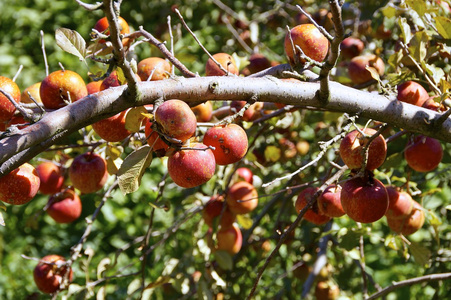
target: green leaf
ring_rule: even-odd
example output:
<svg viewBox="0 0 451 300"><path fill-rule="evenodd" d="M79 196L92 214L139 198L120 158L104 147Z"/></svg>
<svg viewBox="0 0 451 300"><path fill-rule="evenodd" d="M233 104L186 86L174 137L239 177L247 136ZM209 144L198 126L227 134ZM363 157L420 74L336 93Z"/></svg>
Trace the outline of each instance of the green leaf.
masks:
<svg viewBox="0 0 451 300"><path fill-rule="evenodd" d="M101 260L97 267L97 278L99 279L103 277L102 274L104 272L110 267L111 259L107 257Z"/></svg>
<svg viewBox="0 0 451 300"><path fill-rule="evenodd" d="M407 45L410 41L412 37L412 35L409 24L407 22L406 18L405 18L401 17L403 18L398 19L398 24L401 30L404 44L406 44Z"/></svg>
<svg viewBox="0 0 451 300"><path fill-rule="evenodd" d="M237 214L237 221L240 226L246 230L251 228L253 224L253 222L251 218L247 215L243 215L239 214L238 216Z"/></svg>
<svg viewBox="0 0 451 300"><path fill-rule="evenodd" d="M350 251L359 245L359 242L360 234L352 230L348 230L339 240L339 246L345 249L346 250Z"/></svg>
<svg viewBox="0 0 451 300"><path fill-rule="evenodd" d="M265 147L264 155L267 161L268 160L274 162L278 161L279 160L281 156L281 149L273 145L272 145Z"/></svg>
<svg viewBox="0 0 451 300"><path fill-rule="evenodd" d="M424 266L428 263L431 253L428 249L420 244L415 242L411 242L409 248L415 260L419 265Z"/></svg>
<svg viewBox="0 0 451 300"><path fill-rule="evenodd" d="M82 37L77 31L65 28L58 28L55 33L55 37L57 45L63 50L69 53L78 57L82 61L84 60L87 52L86 49L86 45L85 41Z"/></svg>
<svg viewBox="0 0 451 300"><path fill-rule="evenodd" d="M352 250L347 252L347 255L353 259L356 260L360 261L361 259L360 253L358 249L355 248L353 249Z"/></svg>
<svg viewBox="0 0 451 300"><path fill-rule="evenodd" d="M145 145L133 152L125 158L117 174L119 182L119 186L121 190L124 195L134 192L138 189L143 175L147 167L149 167L151 163L152 159L152 153L149 145Z"/></svg>
<svg viewBox="0 0 451 300"><path fill-rule="evenodd" d="M436 26L437 30L442 37L446 39L451 39L451 19L442 16L438 16L433 19L436 21Z"/></svg>
<svg viewBox="0 0 451 300"><path fill-rule="evenodd" d="M382 167L383 168L387 169L392 168L396 168L401 165L401 164L404 159L403 153L399 152L398 152L389 156L383 164Z"/></svg>
<svg viewBox="0 0 451 300"><path fill-rule="evenodd" d="M422 65L425 70L426 68L427 73L431 75L432 76L435 83L437 83L441 81L445 76L445 74L443 70L443 68L436 67L433 65L427 64L423 61L422 60Z"/></svg>
<svg viewBox="0 0 451 300"><path fill-rule="evenodd" d="M426 13L427 9L427 8L426 4L424 0L406 0L406 4L410 7L421 16L422 16Z"/></svg>
<svg viewBox="0 0 451 300"><path fill-rule="evenodd" d="M445 209L450 210L451 210L451 203L449 206L448 204L445 208Z"/></svg>
<svg viewBox="0 0 451 300"><path fill-rule="evenodd" d="M410 42L409 49L410 55L414 58L416 62L421 63L424 59L427 53L426 45L428 44L428 38L427 34L423 31L421 31L416 33L413 37Z"/></svg>
<svg viewBox="0 0 451 300"><path fill-rule="evenodd" d="M388 235L385 239L384 245L394 250L399 250L401 245L402 245L402 242L398 235L394 236L395 235Z"/></svg>
<svg viewBox="0 0 451 300"><path fill-rule="evenodd" d="M223 250L217 250L214 255L217 262L221 269L226 270L232 270L233 264L233 260L231 255L227 252Z"/></svg>

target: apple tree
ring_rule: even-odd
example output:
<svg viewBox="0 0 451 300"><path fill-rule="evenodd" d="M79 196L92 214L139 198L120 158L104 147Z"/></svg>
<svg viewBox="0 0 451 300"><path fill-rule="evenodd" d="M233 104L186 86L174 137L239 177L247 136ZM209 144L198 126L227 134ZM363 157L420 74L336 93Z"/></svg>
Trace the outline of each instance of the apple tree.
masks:
<svg viewBox="0 0 451 300"><path fill-rule="evenodd" d="M102 299L283 299L302 298L333 299L420 298L443 299L451 296L450 209L451 143L451 77L451 10L449 0L355 1L180 1L45 1L9 0L2 3L0 59L0 231L0 297L37 299L44 293L55 299L91 298Z"/></svg>

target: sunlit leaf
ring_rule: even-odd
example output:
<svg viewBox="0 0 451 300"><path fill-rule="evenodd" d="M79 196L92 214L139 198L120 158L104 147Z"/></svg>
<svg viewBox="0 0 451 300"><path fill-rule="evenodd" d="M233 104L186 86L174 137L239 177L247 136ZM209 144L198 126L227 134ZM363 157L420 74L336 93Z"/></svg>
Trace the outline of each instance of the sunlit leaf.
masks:
<svg viewBox="0 0 451 300"><path fill-rule="evenodd" d="M103 258L100 262L97 267L97 278L99 279L103 277L102 274L110 267L111 259L107 257L108 258Z"/></svg>
<svg viewBox="0 0 451 300"><path fill-rule="evenodd" d="M238 216L237 214L237 221L240 226L244 229L250 229L252 227L253 223L252 218L251 218L247 215L243 215L239 214Z"/></svg>
<svg viewBox="0 0 451 300"><path fill-rule="evenodd" d="M0 213L0 224L1 226L5 226L5 224L3 216L1 212Z"/></svg>
<svg viewBox="0 0 451 300"><path fill-rule="evenodd" d="M427 33L423 32L425 31L422 31L415 33L410 42L409 48L408 48L412 57L414 58L416 62L421 63L424 59L427 53L427 51L426 47L428 43L428 38Z"/></svg>
<svg viewBox="0 0 451 300"><path fill-rule="evenodd" d="M77 31L65 28L58 28L55 33L55 37L57 45L63 50L78 57L82 62L86 56L86 42L82 37Z"/></svg>
<svg viewBox="0 0 451 300"><path fill-rule="evenodd" d="M436 21L436 26L437 30L442 37L446 39L451 39L451 19L441 16L437 16L433 19Z"/></svg>
<svg viewBox="0 0 451 300"><path fill-rule="evenodd" d="M407 45L412 37L410 26L407 22L406 18L399 18L398 20L398 24L401 30L404 44L406 44Z"/></svg>
<svg viewBox="0 0 451 300"><path fill-rule="evenodd" d="M272 145L265 147L264 155L267 161L268 160L274 162L278 161L280 159L281 155L281 149L273 145Z"/></svg>
<svg viewBox="0 0 451 300"><path fill-rule="evenodd" d="M137 132L140 130L142 122L145 118L146 117L142 114L147 114L147 111L145 107L141 106L137 107L135 107L128 110L126 114L125 127L125 128L131 132Z"/></svg>
<svg viewBox="0 0 451 300"><path fill-rule="evenodd" d="M406 4L411 7L414 11L418 13L419 16L423 16L426 12L427 11L427 7L425 1L423 0L406 0Z"/></svg>
<svg viewBox="0 0 451 300"><path fill-rule="evenodd" d="M139 187L141 180L146 168L150 166L152 159L152 154L150 146L146 145L133 152L125 158L117 174L119 182L119 186L123 194L128 194L136 191Z"/></svg>
<svg viewBox="0 0 451 300"><path fill-rule="evenodd" d="M141 280L138 278L136 278L132 281L131 281L127 288L127 295L131 295L140 288L141 284Z"/></svg>

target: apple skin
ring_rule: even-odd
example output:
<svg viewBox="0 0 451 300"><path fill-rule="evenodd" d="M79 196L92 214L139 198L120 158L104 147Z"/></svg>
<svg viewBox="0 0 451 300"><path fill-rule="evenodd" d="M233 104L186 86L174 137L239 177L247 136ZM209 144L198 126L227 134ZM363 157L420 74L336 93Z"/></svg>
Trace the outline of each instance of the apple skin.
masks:
<svg viewBox="0 0 451 300"><path fill-rule="evenodd" d="M360 55L364 49L365 46L362 40L352 37L348 37L343 40L340 46L342 56L346 59L352 59L352 58Z"/></svg>
<svg viewBox="0 0 451 300"><path fill-rule="evenodd" d="M374 178L369 179L367 178L356 177L346 181L342 186L341 197L341 202L343 209L348 216L356 222L367 223L375 222L384 216L388 209L389 203L388 194L384 185L378 180Z"/></svg>
<svg viewBox="0 0 451 300"><path fill-rule="evenodd" d="M248 141L246 132L238 125L234 124L230 124L225 126L215 126L208 129L204 136L203 142L205 145L214 147L213 153L215 156L216 164L221 165L225 165L232 164L241 160L246 154L248 147Z"/></svg>
<svg viewBox="0 0 451 300"><path fill-rule="evenodd" d="M242 234L237 224L233 224L230 228L226 229L222 229L218 231L216 235L217 241L216 250L223 250L227 252L232 255L237 254L240 250L242 246Z"/></svg>
<svg viewBox="0 0 451 300"><path fill-rule="evenodd" d="M160 127L163 133L171 137L179 140L183 143L193 136L196 130L197 124L196 117L189 106L184 102L180 100L167 100L160 105L157 109L155 113L155 121Z"/></svg>
<svg viewBox="0 0 451 300"><path fill-rule="evenodd" d="M409 235L414 233L420 229L424 225L425 217L424 208L423 210L422 205L412 199L413 203L413 207L412 211L409 215L404 218L395 219L387 217L387 223L390 229L398 233L402 233L404 235Z"/></svg>
<svg viewBox="0 0 451 300"><path fill-rule="evenodd" d="M88 95L94 94L100 91L103 80L98 80L100 81L94 81L90 82L86 85L88 93Z"/></svg>
<svg viewBox="0 0 451 300"><path fill-rule="evenodd" d="M377 57L374 55L366 55L364 56L357 56L352 59L349 63L348 68L348 73L350 78L354 84L362 84L370 81L373 79L370 72L366 68L367 65L375 69L377 73L381 76L385 73L385 65L381 58Z"/></svg>
<svg viewBox="0 0 451 300"><path fill-rule="evenodd" d="M168 145L162 140L157 132L152 130L151 125L152 127L152 122L148 119L146 120L145 129L145 133L147 141L147 142L152 148L152 150L162 156L164 156L166 152L169 148L169 145Z"/></svg>
<svg viewBox="0 0 451 300"><path fill-rule="evenodd" d="M25 204L32 200L38 191L40 184L40 180L35 168L31 165L25 162L24 164L12 171L8 174L0 178L0 201L14 205L20 205Z"/></svg>
<svg viewBox="0 0 451 300"><path fill-rule="evenodd" d="M28 91L37 103L42 103L42 101L40 97L40 90L41 82L38 82L28 87L24 90L23 91L21 95L21 102L24 103L34 103L29 96L28 93Z"/></svg>
<svg viewBox="0 0 451 300"><path fill-rule="evenodd" d="M439 103L435 101L433 96L431 97L430 97L423 103L422 107L428 109L438 112L440 111L441 112L445 111L446 109L444 105Z"/></svg>
<svg viewBox="0 0 451 300"><path fill-rule="evenodd" d="M15 82L8 78L0 75L0 88L11 95L15 102L19 104L21 97L21 93L19 88ZM5 122L10 120L14 114L16 108L3 93L0 93L0 122Z"/></svg>
<svg viewBox="0 0 451 300"><path fill-rule="evenodd" d="M257 207L258 203L258 193L253 185L245 181L241 181L234 184L229 188L227 192L226 199L230 211L236 214L244 214L248 213L252 211Z"/></svg>
<svg viewBox="0 0 451 300"><path fill-rule="evenodd" d="M36 285L40 291L47 294L51 294L55 292L59 289L60 283L66 275L67 267L63 266L62 265L59 269L57 264L66 262L62 256L56 255L48 255L43 257L35 268L33 274L34 280ZM71 268L69 268L69 282L71 282L73 277L73 273Z"/></svg>
<svg viewBox="0 0 451 300"><path fill-rule="evenodd" d="M191 108L191 109L195 115L197 120L197 122L208 122L211 120L212 116L213 109L212 105L210 101L206 101L206 102L200 104Z"/></svg>
<svg viewBox="0 0 451 300"><path fill-rule="evenodd" d="M109 23L106 17L102 17L104 18L99 19L93 28L97 30L97 31L106 35L109 35ZM128 23L123 18L119 16L118 19L120 34L124 35L130 33L130 29ZM101 39L100 41L99 39L99 43L105 43L105 40Z"/></svg>
<svg viewBox="0 0 451 300"><path fill-rule="evenodd" d="M402 219L410 215L412 211L413 207L413 200L409 194L403 191L398 191L394 186L386 187L389 199L389 205L388 209L386 213L386 217L392 219Z"/></svg>
<svg viewBox="0 0 451 300"><path fill-rule="evenodd" d="M248 168L245 167L241 167L236 170L237 180L238 181L245 181L251 184L253 184L253 175L252 171Z"/></svg>
<svg viewBox="0 0 451 300"><path fill-rule="evenodd" d="M320 213L329 217L340 217L346 214L344 211L341 204L340 194L342 189L340 185L331 184L333 185L328 186L318 198L317 200L319 211Z"/></svg>
<svg viewBox="0 0 451 300"><path fill-rule="evenodd" d="M247 67L251 74L257 73L271 67L271 63L263 54L257 53L255 53L250 56L249 60L249 64Z"/></svg>
<svg viewBox="0 0 451 300"><path fill-rule="evenodd" d="M204 207L202 216L205 222L209 227L213 227L215 218L219 218L221 214L223 207L225 204L223 196L215 195L209 200ZM232 226L236 219L236 215L232 213L228 207L224 211L219 223L220 229L227 229Z"/></svg>
<svg viewBox="0 0 451 300"><path fill-rule="evenodd" d="M106 141L111 142L118 142L123 140L128 137L132 133L125 128L127 109L115 115L92 124L93 129L100 137Z"/></svg>
<svg viewBox="0 0 451 300"><path fill-rule="evenodd" d="M69 177L72 182L73 186L85 194L93 193L101 189L107 181L108 177L106 162L101 156L95 153L91 152L87 152L80 155L75 158L72 163L69 169Z"/></svg>
<svg viewBox="0 0 451 300"><path fill-rule="evenodd" d="M171 71L171 65L164 59L157 57L149 57L139 62L137 67L138 71L137 73L142 81L154 81L161 80L169 78L169 75ZM153 73L151 80L148 77Z"/></svg>
<svg viewBox="0 0 451 300"><path fill-rule="evenodd" d="M315 296L317 300L333 300L338 298L340 291L339 286L330 282L323 281L319 281L316 286L315 291Z"/></svg>
<svg viewBox="0 0 451 300"><path fill-rule="evenodd" d="M362 149L367 142L367 138L362 138L362 135L356 129L346 135L341 142L339 150L340 156L345 164L351 169L360 169L364 161L364 157L362 154ZM382 135L378 135L371 143L368 149L368 158L366 168L368 170L373 170L381 166L385 160L387 152L387 146L385 140ZM366 128L363 132L370 136L374 135L377 131L371 128Z"/></svg>
<svg viewBox="0 0 451 300"><path fill-rule="evenodd" d="M421 135L419 135L408 141L406 148L404 152L404 156L407 163L411 168L418 172L428 172L434 170L438 166L442 159L443 155L443 149L440 142L436 139Z"/></svg>
<svg viewBox="0 0 451 300"><path fill-rule="evenodd" d="M35 168L40 179L40 186L39 191L43 194L52 195L60 192L63 186L64 182L64 175L60 167L55 164L56 163L50 162L44 162L40 164Z"/></svg>
<svg viewBox="0 0 451 300"><path fill-rule="evenodd" d="M419 106L423 105L429 97L428 92L419 84L413 81L407 81L397 86L398 95L397 96L397 100Z"/></svg>
<svg viewBox="0 0 451 300"><path fill-rule="evenodd" d="M304 215L304 219L308 221L317 225L321 225L326 223L331 220L331 218L320 213L319 211L317 202L315 202L311 208L307 210ZM298 213L305 207L314 195L319 189L315 187L307 187L306 189L302 190L299 194L295 203L295 208Z"/></svg>
<svg viewBox="0 0 451 300"><path fill-rule="evenodd" d="M174 153L169 157L167 166L169 175L177 185L186 188L196 187L209 181L214 174L216 165L214 156L212 151L210 149L206 150L181 150ZM189 145L189 147L196 148L207 148L206 145L199 143L194 143Z"/></svg>
<svg viewBox="0 0 451 300"><path fill-rule="evenodd" d="M69 100L68 93L72 102L74 102L88 95L88 93L85 82L79 74L69 70L60 70L51 73L41 82L40 91L40 97L44 106L49 109L57 109L67 105L63 99L67 101Z"/></svg>
<svg viewBox="0 0 451 300"><path fill-rule="evenodd" d="M291 39L293 40L293 44L298 46L301 48L305 55L318 62L322 62L326 57L328 52L329 46L329 42L327 38L312 24L302 24L295 27L290 30ZM288 57L291 65L295 63L293 49L288 33L285 37L284 44L285 52ZM305 61L301 60L301 63L305 63ZM297 54L299 52L295 49Z"/></svg>
<svg viewBox="0 0 451 300"><path fill-rule="evenodd" d="M70 223L74 221L80 217L82 210L82 204L80 199L78 195L72 190L69 189L65 191L54 195L49 198L49 202L53 203L47 208L47 214L58 223Z"/></svg>
<svg viewBox="0 0 451 300"><path fill-rule="evenodd" d="M240 74L236 64L235 59L230 55L226 53L217 53L213 55L213 57L218 63L222 65L225 70L232 74L236 75ZM213 60L209 58L206 64L205 71L206 76L223 76L227 74L219 68Z"/></svg>

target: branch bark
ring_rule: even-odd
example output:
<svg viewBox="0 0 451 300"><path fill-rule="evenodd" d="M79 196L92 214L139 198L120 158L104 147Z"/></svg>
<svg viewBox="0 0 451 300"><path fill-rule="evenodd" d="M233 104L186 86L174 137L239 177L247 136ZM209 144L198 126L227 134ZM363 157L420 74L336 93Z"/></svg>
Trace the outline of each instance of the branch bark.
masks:
<svg viewBox="0 0 451 300"><path fill-rule="evenodd" d="M180 78L159 81L137 83L144 97L133 103L129 102L124 96L127 86L111 88L96 94L90 95L67 106L45 115L40 121L10 135L0 139L0 177L8 173L29 159L30 153L23 159L19 153L36 145L44 144L49 139L58 134L65 136L83 127L120 112L130 107L153 103L157 99L179 99L189 103L210 100L243 100L248 101L257 94L259 101L270 102L278 102L286 104L304 106L354 114L384 122L402 129L423 134L447 142L451 142L451 121L448 117L440 126L436 126L435 121L439 119L442 114L395 100L390 100L381 95L358 90L330 81L331 93L329 102L325 105L317 98L320 83L304 82L295 83L282 81L274 77L254 78L230 77L218 77ZM45 150L41 147L37 147L34 156Z"/></svg>

